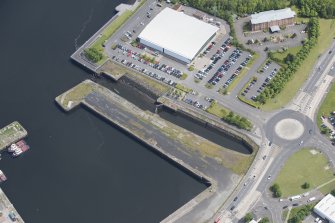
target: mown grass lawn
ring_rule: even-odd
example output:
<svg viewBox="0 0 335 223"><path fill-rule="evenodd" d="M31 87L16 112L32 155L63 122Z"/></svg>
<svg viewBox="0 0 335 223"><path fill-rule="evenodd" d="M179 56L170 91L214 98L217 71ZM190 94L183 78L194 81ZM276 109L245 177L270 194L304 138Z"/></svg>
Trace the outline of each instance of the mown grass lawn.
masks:
<svg viewBox="0 0 335 223"><path fill-rule="evenodd" d="M228 116L229 110L222 106L217 103L212 103L211 106L210 105L207 109L207 112L216 116L220 118L222 118L226 116L227 114Z"/></svg>
<svg viewBox="0 0 335 223"><path fill-rule="evenodd" d="M330 112L335 111L335 84L333 83L327 95L323 101L318 111L317 118L317 123L319 127L319 129L322 123L321 117L322 115L329 116Z"/></svg>
<svg viewBox="0 0 335 223"><path fill-rule="evenodd" d="M335 181L333 181L329 183L320 188L319 190L322 194L326 195L330 193L331 191L335 189Z"/></svg>
<svg viewBox="0 0 335 223"><path fill-rule="evenodd" d="M304 82L307 78L317 60L322 53L327 53L327 48L329 47L335 36L335 19L329 20L324 19L320 19L320 34L319 39L317 45L313 48L308 56L304 61L298 70L294 75L292 79L287 84L280 94L275 97L275 98L268 100L266 104L261 106L261 109L267 111L278 109L284 106L290 101L291 101L301 87Z"/></svg>
<svg viewBox="0 0 335 223"><path fill-rule="evenodd" d="M276 58L283 62L284 64L284 58L290 53L294 55L296 55L302 47L303 46L296 46L298 47L289 48L285 51L283 52L279 52L273 53L274 58Z"/></svg>
<svg viewBox="0 0 335 223"><path fill-rule="evenodd" d="M276 178L274 183L278 183L282 192L283 197L301 194L329 181L334 178L333 172L328 166L328 161L324 155L317 150L312 150L318 153L314 154L311 153L312 148L306 148L300 150L291 156L286 162L280 173ZM301 185L302 185L307 181L310 185L310 189L302 189Z"/></svg>

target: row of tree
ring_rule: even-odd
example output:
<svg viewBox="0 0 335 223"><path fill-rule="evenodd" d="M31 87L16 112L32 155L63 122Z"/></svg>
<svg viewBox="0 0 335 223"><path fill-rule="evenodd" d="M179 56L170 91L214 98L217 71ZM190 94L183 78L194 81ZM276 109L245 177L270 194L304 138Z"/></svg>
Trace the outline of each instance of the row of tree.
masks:
<svg viewBox="0 0 335 223"><path fill-rule="evenodd" d="M190 5L203 11L205 11L215 16L219 16L223 17L225 13L235 13L240 15L247 14L269 10L274 9L278 9L286 7L288 1L282 0L179 0L179 2L185 4ZM173 1L177 3L177 0Z"/></svg>
<svg viewBox="0 0 335 223"><path fill-rule="evenodd" d="M298 223L302 222L305 218L306 217L310 214L313 208L313 205L306 205L304 206L288 220L288 223Z"/></svg>
<svg viewBox="0 0 335 223"><path fill-rule="evenodd" d="M252 126L252 124L249 120L244 117L242 117L236 114L231 111L228 115L223 117L222 119L226 122L239 128L247 130L251 130Z"/></svg>
<svg viewBox="0 0 335 223"><path fill-rule="evenodd" d="M194 7L207 12L215 16L219 16L223 18L226 14L232 13L240 15L248 14L274 9L279 9L287 7L288 5L286 0L174 0L171 2L181 2L179 3L190 5ZM290 2L292 6L295 5L300 9L299 12L301 16L310 17L318 16L325 18L335 18L335 0L291 0Z"/></svg>
<svg viewBox="0 0 335 223"><path fill-rule="evenodd" d="M316 45L319 35L319 22L317 18L313 17L309 20L307 27L308 37L305 41L302 48L290 62L286 68L281 69L273 79L269 83L260 94L256 97L256 101L261 102L259 103L265 104L268 99L273 98L281 92L285 86L288 81L290 81L294 73L296 72L308 55L311 49Z"/></svg>
<svg viewBox="0 0 335 223"><path fill-rule="evenodd" d="M291 0L291 4L296 6L300 9L299 12L300 15L306 17L311 17L318 16L324 18L335 18L335 1L333 0Z"/></svg>

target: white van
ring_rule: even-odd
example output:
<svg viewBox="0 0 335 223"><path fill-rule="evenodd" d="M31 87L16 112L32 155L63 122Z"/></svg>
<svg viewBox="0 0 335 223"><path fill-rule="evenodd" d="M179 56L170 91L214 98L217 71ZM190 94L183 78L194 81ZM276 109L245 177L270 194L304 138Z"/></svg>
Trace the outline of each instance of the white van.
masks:
<svg viewBox="0 0 335 223"><path fill-rule="evenodd" d="M307 202L310 202L316 200L316 198L314 197L310 197L312 198L309 198Z"/></svg>
<svg viewBox="0 0 335 223"><path fill-rule="evenodd" d="M301 199L301 195L298 195L290 197L291 202L292 201L296 200Z"/></svg>

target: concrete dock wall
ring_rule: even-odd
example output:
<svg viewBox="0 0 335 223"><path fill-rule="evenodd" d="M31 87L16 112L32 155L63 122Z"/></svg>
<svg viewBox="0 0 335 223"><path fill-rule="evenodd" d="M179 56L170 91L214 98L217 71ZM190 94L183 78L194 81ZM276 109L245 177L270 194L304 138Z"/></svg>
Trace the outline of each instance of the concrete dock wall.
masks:
<svg viewBox="0 0 335 223"><path fill-rule="evenodd" d="M203 112L198 109L197 110L188 108L187 104L183 105L175 103L174 101L166 97L163 98L165 99L160 99L159 98L158 103L162 103L164 107L166 107L171 110L186 116L198 122L210 127L214 129L238 140L239 140L246 145L252 150L251 152L257 151L259 147L250 137L236 130L227 124L223 123L220 119L210 114Z"/></svg>

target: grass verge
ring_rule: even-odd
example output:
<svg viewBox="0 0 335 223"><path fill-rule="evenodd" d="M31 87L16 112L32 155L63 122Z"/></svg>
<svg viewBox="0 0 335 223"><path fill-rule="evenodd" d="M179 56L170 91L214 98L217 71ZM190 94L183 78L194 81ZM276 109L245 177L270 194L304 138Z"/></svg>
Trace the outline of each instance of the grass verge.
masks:
<svg viewBox="0 0 335 223"><path fill-rule="evenodd" d="M176 88L187 93L191 92L192 90L192 89L185 87L185 86L178 83L175 87Z"/></svg>
<svg viewBox="0 0 335 223"><path fill-rule="evenodd" d="M318 202L313 202L311 203L297 207L291 209L290 214L288 219L289 219L288 223L289 221L290 223L290 219L291 219L295 216L296 216L298 212L304 209L307 209L309 211L309 215L313 209L313 208L317 203Z"/></svg>
<svg viewBox="0 0 335 223"><path fill-rule="evenodd" d="M290 101L291 101L301 87L304 81L306 80L319 56L329 47L335 36L335 19L329 20L324 19L320 19L320 33L319 40L315 47L313 48L308 56L301 65L297 72L293 76L292 80L288 82L283 90L275 98L268 100L266 104L261 106L261 109L267 111L278 109L284 106Z"/></svg>
<svg viewBox="0 0 335 223"><path fill-rule="evenodd" d="M256 102L250 99L245 98L242 94L243 92L249 85L253 80L257 80L257 77L255 76L253 76L244 86L241 90L237 96L239 100L253 107L258 108L260 107L260 103L258 102Z"/></svg>
<svg viewBox="0 0 335 223"><path fill-rule="evenodd" d="M327 95L323 101L318 111L317 118L317 122L318 126L320 129L321 131L320 125L321 127L322 122L321 117L323 115L328 116L330 113L331 112L335 110L335 84L333 83Z"/></svg>
<svg viewBox="0 0 335 223"><path fill-rule="evenodd" d="M221 105L220 105L217 103L212 103L211 106L210 105L206 111L207 111L207 112L216 116L220 118L222 118L226 116L229 112L229 110Z"/></svg>
<svg viewBox="0 0 335 223"><path fill-rule="evenodd" d="M324 155L318 151L310 148L305 148L300 150L291 156L286 162L284 166L275 180L274 184L275 182L279 185L282 192L283 197L286 197L303 193L312 189L334 178L333 172L328 165L328 161ZM310 189L303 189L301 186L307 181L310 185Z"/></svg>
<svg viewBox="0 0 335 223"><path fill-rule="evenodd" d="M335 181L331 182L325 185L319 189L320 192L325 195L329 194L331 191L335 189Z"/></svg>
<svg viewBox="0 0 335 223"><path fill-rule="evenodd" d="M286 209L282 212L282 220L284 223L289 213L289 211L290 210Z"/></svg>

